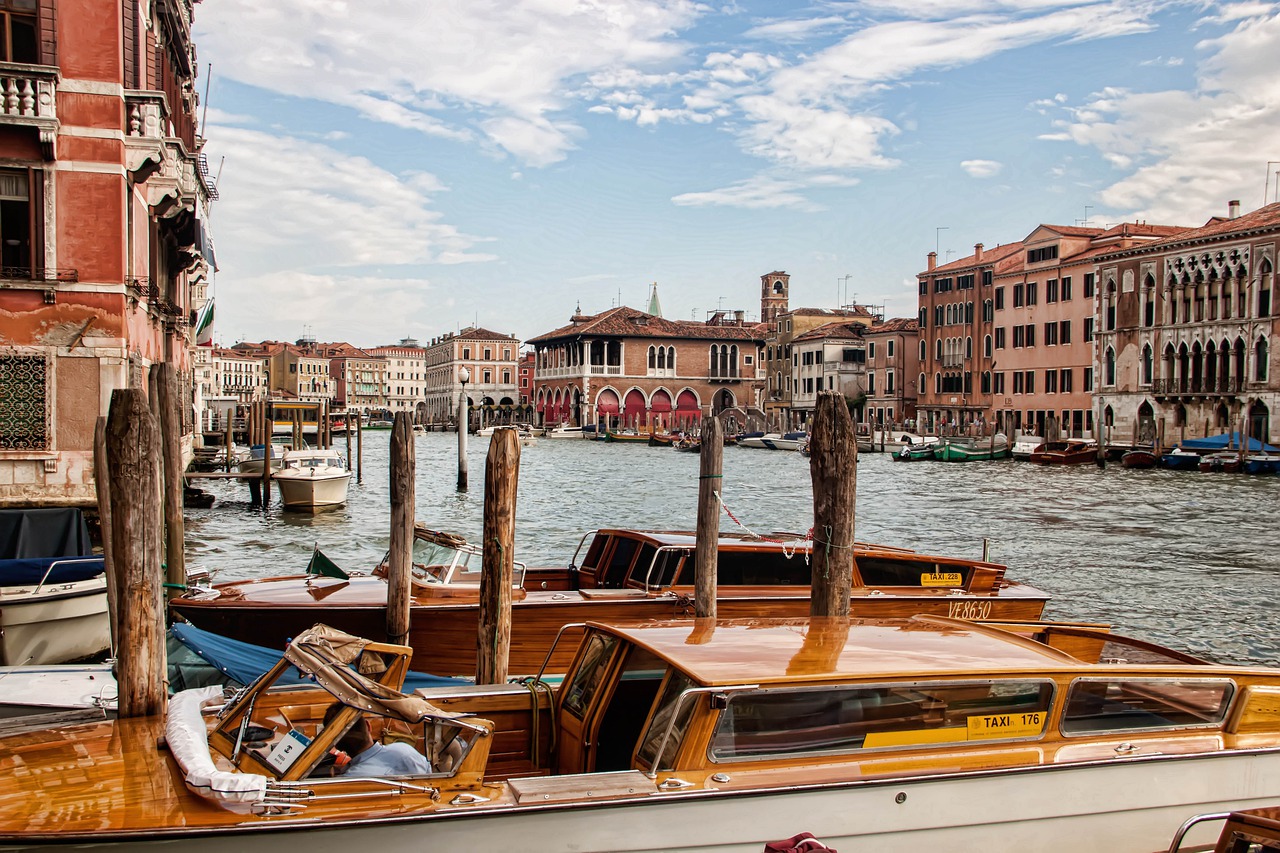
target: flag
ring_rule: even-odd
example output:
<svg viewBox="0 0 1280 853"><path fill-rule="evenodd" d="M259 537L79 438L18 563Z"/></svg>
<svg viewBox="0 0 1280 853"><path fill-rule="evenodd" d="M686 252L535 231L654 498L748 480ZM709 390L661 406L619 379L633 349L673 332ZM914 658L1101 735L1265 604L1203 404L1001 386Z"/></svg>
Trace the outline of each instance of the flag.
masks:
<svg viewBox="0 0 1280 853"><path fill-rule="evenodd" d="M196 346L212 346L213 335L214 301L211 297L200 311L197 318L194 338Z"/></svg>
<svg viewBox="0 0 1280 853"><path fill-rule="evenodd" d="M350 578L347 574L316 547L307 568L306 573L346 580Z"/></svg>

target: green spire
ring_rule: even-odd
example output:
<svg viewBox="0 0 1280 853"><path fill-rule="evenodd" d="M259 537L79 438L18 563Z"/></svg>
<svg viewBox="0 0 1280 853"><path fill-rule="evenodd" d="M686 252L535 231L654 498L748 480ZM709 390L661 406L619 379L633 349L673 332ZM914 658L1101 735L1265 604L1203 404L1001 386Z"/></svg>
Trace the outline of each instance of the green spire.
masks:
<svg viewBox="0 0 1280 853"><path fill-rule="evenodd" d="M657 285L655 281L652 285L650 301L649 302L648 313L653 316L662 317L662 313L657 291Z"/></svg>

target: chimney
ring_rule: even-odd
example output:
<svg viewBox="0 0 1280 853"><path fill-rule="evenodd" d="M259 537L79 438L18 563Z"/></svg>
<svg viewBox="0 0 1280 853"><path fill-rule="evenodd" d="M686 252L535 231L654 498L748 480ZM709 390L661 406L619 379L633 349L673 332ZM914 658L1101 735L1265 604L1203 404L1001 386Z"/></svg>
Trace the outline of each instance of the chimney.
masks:
<svg viewBox="0 0 1280 853"><path fill-rule="evenodd" d="M936 268L937 252L929 252L928 257L927 270L931 271Z"/></svg>
<svg viewBox="0 0 1280 853"><path fill-rule="evenodd" d="M984 245L981 243L976 243L974 249L974 259L975 263L982 263Z"/></svg>
<svg viewBox="0 0 1280 853"><path fill-rule="evenodd" d="M744 324L745 314L745 310L735 310L734 315L735 321L738 326L742 326Z"/></svg>
<svg viewBox="0 0 1280 853"><path fill-rule="evenodd" d="M1238 218L1240 214L1240 200L1231 200L1228 204L1228 218L1233 219Z"/></svg>

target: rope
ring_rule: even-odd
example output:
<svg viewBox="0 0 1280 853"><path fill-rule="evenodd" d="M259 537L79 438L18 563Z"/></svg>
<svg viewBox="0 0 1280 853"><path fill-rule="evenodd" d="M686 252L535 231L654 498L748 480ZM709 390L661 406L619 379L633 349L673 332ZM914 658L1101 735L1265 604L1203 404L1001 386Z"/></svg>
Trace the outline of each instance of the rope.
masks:
<svg viewBox="0 0 1280 853"><path fill-rule="evenodd" d="M802 538L785 540L756 533L742 523L724 502L719 492L715 493L717 501L720 507L734 524L743 529L751 537L759 540L781 545L784 556L789 560L799 551L804 550L806 564L809 559L809 549L802 546L805 541L813 541L813 528L810 528Z"/></svg>

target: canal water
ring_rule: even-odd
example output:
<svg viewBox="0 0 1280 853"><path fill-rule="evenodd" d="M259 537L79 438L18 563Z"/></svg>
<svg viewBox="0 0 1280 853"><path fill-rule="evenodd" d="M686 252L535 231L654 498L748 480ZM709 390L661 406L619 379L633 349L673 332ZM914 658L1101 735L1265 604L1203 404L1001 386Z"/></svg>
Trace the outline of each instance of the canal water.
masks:
<svg viewBox="0 0 1280 853"><path fill-rule="evenodd" d="M1122 469L1118 464L1058 468L1013 461L971 463L895 462L888 453L861 454L858 470L856 537L861 540L940 554L980 557L986 539L992 560L1009 565L1008 575L1052 594L1048 618L1109 622L1113 629L1224 662L1280 664L1280 477ZM603 526L692 530L696 523L699 456L664 448L587 441L543 439L521 451L517 521L517 558L529 565L566 565L584 533ZM344 569L369 571L383 556L389 543L389 431L364 433L363 482L352 481L347 507L314 516L250 506L247 486L230 481L206 481L201 485L219 498L213 509L187 509L187 566L212 570L215 581L301 572L316 545ZM738 521L753 532L806 531L812 524L812 494L808 460L799 453L728 447L724 451L723 503ZM482 529L484 468L489 438L469 439L470 491L457 492L457 435L449 432L415 436L417 519L430 527L479 539ZM725 514L721 529L737 529L737 523Z"/></svg>

